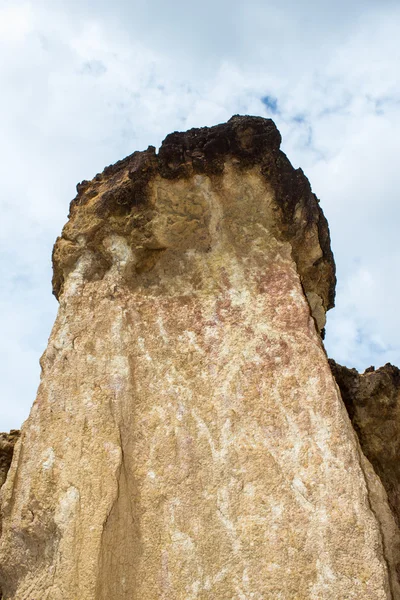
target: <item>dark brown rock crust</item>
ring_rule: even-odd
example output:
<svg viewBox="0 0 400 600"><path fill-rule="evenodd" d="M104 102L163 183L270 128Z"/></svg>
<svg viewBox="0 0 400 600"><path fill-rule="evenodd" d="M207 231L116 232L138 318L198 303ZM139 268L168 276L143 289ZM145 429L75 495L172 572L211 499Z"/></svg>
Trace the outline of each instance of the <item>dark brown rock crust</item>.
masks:
<svg viewBox="0 0 400 600"><path fill-rule="evenodd" d="M400 527L400 374L400 370L389 363L376 370L372 366L361 375L356 369L349 369L338 364L334 360L329 359L330 366L339 388L354 428L358 435L362 451L371 463L380 478L388 496L389 503L397 523Z"/></svg>
<svg viewBox="0 0 400 600"><path fill-rule="evenodd" d="M15 445L20 436L20 430L11 430L10 433L0 433L0 488L4 483L6 479L8 471L10 467L13 455Z"/></svg>
<svg viewBox="0 0 400 600"><path fill-rule="evenodd" d="M91 229L92 242L86 239L86 247L95 252L98 257L97 277L102 277L102 273L108 268L107 257L102 251L98 240L107 228L124 235L129 227L143 228L152 218L148 199L150 182L156 177L172 180L192 177L197 174L207 174L218 186L218 178L223 174L226 162L230 161L239 169L245 170L258 166L272 188L275 196L276 209L280 214L281 229L280 236L291 243L292 250L305 291L315 291L321 298L325 311L333 307L336 281L333 255L331 250L328 224L306 177L301 169L294 169L285 154L280 151L281 136L272 120L258 117L236 115L226 123L211 127L197 128L184 132L176 132L167 136L157 155L154 147L150 146L146 151L136 152L113 165L106 168L91 181L84 181L77 185L77 195L70 205L69 222L56 242L53 253L53 292L58 299L62 292L66 273L71 269L78 259L81 251L77 239L78 232L86 227L88 220L87 213L81 220L77 215L86 211L85 206L94 201L95 209L87 210L95 224ZM315 226L317 227L322 254L311 267L304 267L305 232ZM295 211L301 212L301 223Z"/></svg>

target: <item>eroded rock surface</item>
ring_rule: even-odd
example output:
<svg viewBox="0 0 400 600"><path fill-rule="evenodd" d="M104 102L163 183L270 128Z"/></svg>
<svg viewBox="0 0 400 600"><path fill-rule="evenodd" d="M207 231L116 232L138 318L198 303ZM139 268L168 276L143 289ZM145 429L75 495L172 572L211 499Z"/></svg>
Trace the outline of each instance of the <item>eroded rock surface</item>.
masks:
<svg viewBox="0 0 400 600"><path fill-rule="evenodd" d="M320 336L327 309L333 305L335 277L327 223L302 171L294 169L279 148L280 136L271 120L235 116L227 124L168 135L157 156L153 148L134 154L78 187L78 197L71 203L70 218L54 248L54 291L61 305L42 364L41 385L2 492L3 535L1 540L0 577L5 600L198 600L353 600L399 599L395 569L398 555L396 529L382 484L362 452L330 370Z"/></svg>
<svg viewBox="0 0 400 600"><path fill-rule="evenodd" d="M8 433L4 432L0 433L0 490L6 480L11 464L13 456L15 444L19 438L20 434L20 430L12 430ZM0 589L0 600L3 598L1 588ZM1 513L0 515L0 536L1 534Z"/></svg>
<svg viewBox="0 0 400 600"><path fill-rule="evenodd" d="M334 376L338 384L343 399L354 427L358 435L363 452L373 466L380 478L386 490L390 504L398 525L400 525L400 380L400 370L389 363L376 370L372 367L361 374L355 369L349 369L338 364L330 358L329 362Z"/></svg>
<svg viewBox="0 0 400 600"><path fill-rule="evenodd" d="M71 204L69 219L54 247L53 256L54 273L52 290L58 298L72 270L86 281L101 280L116 262L124 267L123 281L136 287L139 275L151 270L164 252L188 251L192 245L203 253L210 252L218 240L220 217L229 218L229 234L234 237L237 231L246 234L246 244L252 243L252 226L258 227L255 241L260 236L259 229L268 225L269 233L288 245L320 330L325 324L325 312L333 306L336 278L327 222L301 169L295 170L279 148L282 139L272 120L253 117L234 117L227 123L210 128L194 129L187 132L170 134L164 141L157 156L153 146L144 152L137 152L105 170L91 181L77 184L78 195ZM229 214L219 215L220 206L228 201L230 208ZM247 213L246 202L250 203Z"/></svg>
<svg viewBox="0 0 400 600"><path fill-rule="evenodd" d="M0 489L5 481L10 467L13 455L14 449L15 444L19 438L20 433L19 430L12 430L8 433L0 433Z"/></svg>

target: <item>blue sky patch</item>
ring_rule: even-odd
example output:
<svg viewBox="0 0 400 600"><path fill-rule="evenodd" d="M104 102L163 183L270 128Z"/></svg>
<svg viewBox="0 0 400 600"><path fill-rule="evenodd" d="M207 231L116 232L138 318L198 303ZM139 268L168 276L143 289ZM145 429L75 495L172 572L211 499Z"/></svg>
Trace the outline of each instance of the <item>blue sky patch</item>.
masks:
<svg viewBox="0 0 400 600"><path fill-rule="evenodd" d="M278 103L277 98L268 95L261 98L262 103L268 108L268 110L274 114L278 113Z"/></svg>

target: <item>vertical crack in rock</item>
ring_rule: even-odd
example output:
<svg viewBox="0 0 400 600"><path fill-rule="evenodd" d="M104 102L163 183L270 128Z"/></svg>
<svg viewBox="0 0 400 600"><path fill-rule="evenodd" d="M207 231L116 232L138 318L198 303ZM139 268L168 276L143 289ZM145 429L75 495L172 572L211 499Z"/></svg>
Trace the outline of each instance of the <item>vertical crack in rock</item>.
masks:
<svg viewBox="0 0 400 600"><path fill-rule="evenodd" d="M280 134L270 119L234 116L228 123L168 135L157 154L153 147L135 153L77 186L77 197L71 202L69 219L53 249L53 290L61 306L43 359L40 387L2 493L3 529L0 548L0 580L5 600L199 600L214 599L385 600L399 597L390 588L397 540L382 484L362 454L331 373L321 339L327 310L333 306L336 280L327 222L302 170L293 168L280 149Z"/></svg>

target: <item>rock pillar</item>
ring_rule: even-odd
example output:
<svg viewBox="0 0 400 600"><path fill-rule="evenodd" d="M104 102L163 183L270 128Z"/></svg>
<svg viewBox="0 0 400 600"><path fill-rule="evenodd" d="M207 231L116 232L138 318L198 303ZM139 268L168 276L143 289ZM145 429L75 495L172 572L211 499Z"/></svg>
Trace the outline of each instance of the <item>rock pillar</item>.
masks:
<svg viewBox="0 0 400 600"><path fill-rule="evenodd" d="M361 451L332 375L321 340L326 310L333 305L335 274L326 220L302 170L294 170L280 148L280 135L270 119L233 117L227 124L168 135L157 155L154 148L131 155L79 187L66 225L54 248L54 291L61 305L42 364L42 377L38 395L22 432L2 495L1 582L4 600L162 600L382 600L396 597L393 544L385 532L392 522L383 487Z"/></svg>

